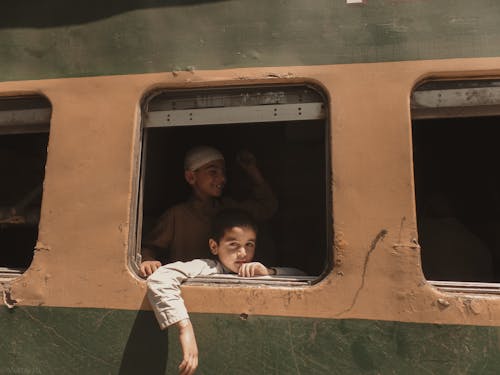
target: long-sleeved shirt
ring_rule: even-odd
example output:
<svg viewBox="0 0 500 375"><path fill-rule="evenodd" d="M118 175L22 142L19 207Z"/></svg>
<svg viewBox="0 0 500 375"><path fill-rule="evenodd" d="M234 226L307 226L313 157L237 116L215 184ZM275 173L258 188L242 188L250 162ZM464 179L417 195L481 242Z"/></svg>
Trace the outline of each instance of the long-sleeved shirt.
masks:
<svg viewBox="0 0 500 375"><path fill-rule="evenodd" d="M266 183L254 186L253 198L245 201L239 201L226 197L219 199L214 199L208 202L204 202L194 197L187 201L176 205L170 208L162 215L152 231L145 239L142 246L144 255L146 251L154 253L156 258L164 263L176 261L188 261L193 259L206 258L209 254L208 241L212 218L221 210L227 208L237 208L247 211L258 221L270 219L276 211L278 203L270 187Z"/></svg>
<svg viewBox="0 0 500 375"><path fill-rule="evenodd" d="M196 259L188 262L174 262L161 267L157 270L147 279L148 293L148 298L161 328L163 329L182 320L189 318L184 302L181 296L180 286L182 282L189 278L197 276L207 276L217 274L224 274L231 273L218 260L204 259ZM300 276L305 275L302 271L293 268L273 267L277 275Z"/></svg>

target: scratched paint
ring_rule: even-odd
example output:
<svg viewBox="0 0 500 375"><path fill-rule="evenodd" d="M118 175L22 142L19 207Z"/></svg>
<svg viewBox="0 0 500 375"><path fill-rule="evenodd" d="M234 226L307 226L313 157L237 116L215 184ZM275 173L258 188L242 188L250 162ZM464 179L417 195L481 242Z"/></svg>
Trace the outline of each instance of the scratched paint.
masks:
<svg viewBox="0 0 500 375"><path fill-rule="evenodd" d="M0 19L0 86L1 95L42 92L54 103L40 237L46 251L38 252L29 271L6 288L6 300L0 311L0 374L45 374L174 373L181 354L175 331L160 332L144 299L144 283L130 274L126 261L132 190L134 175L133 159L138 137L137 107L142 95L153 87L186 87L212 85L298 82L319 82L331 98L335 232L340 253L332 273L315 287L294 290L210 287L190 287L183 290L198 336L201 356L200 373L325 374L448 373L499 374L499 298L442 294L424 283L419 263L412 192L408 98L414 83L431 73L446 77L499 74L499 59L452 59L500 56L499 2L488 0L455 0L406 2L373 0L361 7L349 6L342 1L319 0L313 8L307 1L254 1L250 12L247 1L123 0L117 5L102 5L93 0L80 4L51 0L25 6L20 1L3 4ZM49 80L45 79L86 76L91 78ZM352 65L352 63L393 62L397 63ZM159 73L123 76L132 73Z"/></svg>
<svg viewBox="0 0 500 375"><path fill-rule="evenodd" d="M421 268L414 205L409 98L413 85L424 76L436 72L443 76L499 75L500 58L400 62L392 63L242 69L169 73L45 80L0 82L0 92L5 95L15 93L40 92L48 98L53 106L38 244L44 251L36 251L32 265L22 276L3 287L9 295L6 305L110 308L131 310L150 309L145 297L145 283L133 275L127 263L131 235L136 229L131 223L137 167L132 161L139 146L138 136L140 129L137 113L138 102L153 87L185 87L316 82L331 99L331 149L334 192L332 197L333 231L336 235L335 249L326 249L334 259L334 269L320 282L310 287L287 288L236 286L185 286L183 295L189 310L195 313L232 314L348 319L367 319L424 323L499 326L500 299L486 296L443 293L425 282Z"/></svg>
<svg viewBox="0 0 500 375"><path fill-rule="evenodd" d="M385 321L313 319L252 316L242 319L237 315L192 314L192 319L196 331L200 354L199 374L412 374L497 374L500 369L500 328L453 325L416 324ZM34 307L23 307L10 310L0 309L0 374L100 374L175 373L181 357L176 328L165 332L160 331L152 313L120 310Z"/></svg>
<svg viewBox="0 0 500 375"><path fill-rule="evenodd" d="M408 97L415 82L434 71L445 77L473 75L499 75L500 58L303 67L264 68L103 77L7 82L0 83L1 93L43 92L54 105L39 240L41 245L28 272L7 286L6 303L0 310L0 372L42 374L174 373L180 356L174 329L166 335L159 331L151 313L145 300L145 283L132 275L126 264L131 198L131 182L134 178L133 157L138 127L136 111L140 97L152 87L268 83L318 81L332 99L332 149L335 192L333 209L337 248L342 254L331 273L321 282L309 288L197 287L182 288L197 331L201 354L201 373L314 373L325 374L448 373L495 374L499 372L499 326L500 299L493 297L441 293L424 282L420 266L412 191ZM120 111L108 110L111 102Z"/></svg>
<svg viewBox="0 0 500 375"><path fill-rule="evenodd" d="M130 0L104 5L96 0L90 0L80 4L69 3L62 0L49 0L42 3L31 2L29 7L17 2L8 2L2 5L0 17L0 81L12 80L175 71L194 71L200 69L218 69L242 67L291 66L454 58L500 56L500 30L498 26L499 2L488 0L441 0L438 7L433 1L401 1L371 0L360 6L350 5L343 1L321 0L311 3L298 0L270 1L252 0L250 12L248 1L240 0L222 1Z"/></svg>

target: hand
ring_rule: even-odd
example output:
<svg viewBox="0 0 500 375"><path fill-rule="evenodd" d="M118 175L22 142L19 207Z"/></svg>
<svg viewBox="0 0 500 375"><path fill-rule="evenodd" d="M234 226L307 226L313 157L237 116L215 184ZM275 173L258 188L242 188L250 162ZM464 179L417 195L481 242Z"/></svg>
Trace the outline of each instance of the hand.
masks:
<svg viewBox="0 0 500 375"><path fill-rule="evenodd" d="M143 261L140 266L140 275L143 277L147 277L153 273L160 267L161 267L161 262L154 260L156 261Z"/></svg>
<svg viewBox="0 0 500 375"><path fill-rule="evenodd" d="M258 167L257 166L257 162L255 157L252 153L247 150L240 150L236 156L236 160L238 164L255 182L259 182L262 180L262 176Z"/></svg>
<svg viewBox="0 0 500 375"><path fill-rule="evenodd" d="M238 271L238 275L242 277L264 276L273 274L271 270L266 267L262 264L258 262L251 262L247 263L243 263L240 267Z"/></svg>
<svg viewBox="0 0 500 375"><path fill-rule="evenodd" d="M178 368L181 375L190 375L194 373L198 365L198 350L194 333L193 327L189 319L185 319L177 323L179 330L179 339L182 349L183 355L183 359L181 363Z"/></svg>
<svg viewBox="0 0 500 375"><path fill-rule="evenodd" d="M250 151L246 150L240 150L236 156L236 159L238 163L241 167L245 169L247 167L256 165L256 159L255 157Z"/></svg>

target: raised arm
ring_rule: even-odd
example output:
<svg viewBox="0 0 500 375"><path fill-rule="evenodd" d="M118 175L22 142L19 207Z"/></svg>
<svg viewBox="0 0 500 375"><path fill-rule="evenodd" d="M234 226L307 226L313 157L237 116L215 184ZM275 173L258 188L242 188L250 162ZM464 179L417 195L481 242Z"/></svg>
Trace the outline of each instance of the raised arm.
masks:
<svg viewBox="0 0 500 375"><path fill-rule="evenodd" d="M258 220L266 220L271 218L276 213L278 206L278 202L270 186L265 179L257 165L257 161L254 155L248 151L242 149L237 156L237 164L243 169L250 179L253 185L253 198L241 202L231 201L230 205L244 210L250 213Z"/></svg>

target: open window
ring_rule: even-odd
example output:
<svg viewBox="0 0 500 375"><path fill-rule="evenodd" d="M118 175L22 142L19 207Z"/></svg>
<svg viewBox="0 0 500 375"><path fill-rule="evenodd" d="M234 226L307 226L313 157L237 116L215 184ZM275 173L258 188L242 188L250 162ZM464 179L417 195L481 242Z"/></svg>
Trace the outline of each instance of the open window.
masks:
<svg viewBox="0 0 500 375"><path fill-rule="evenodd" d="M500 159L500 80L450 80L427 82L417 87L412 94L411 102L414 169L418 231L421 248L422 266L425 278L442 290L489 293L500 293Z"/></svg>
<svg viewBox="0 0 500 375"><path fill-rule="evenodd" d="M0 186L0 278L13 278L24 272L31 264L38 235L38 230L48 139L48 135L51 111L51 106L47 99L39 96L25 96L21 97L8 97L0 98L0 175L2 179Z"/></svg>
<svg viewBox="0 0 500 375"><path fill-rule="evenodd" d="M326 98L319 89L308 85L277 85L189 90L165 90L151 94L144 102L142 120L143 131L140 186L138 207L136 240L131 253L132 266L136 271L140 260L141 241L164 211L176 203L185 201L190 193L190 188L184 180L183 159L187 150L196 145L210 145L219 149L225 156L228 181L223 193L237 199L244 199L249 195L247 178L235 165L236 154L242 149L250 150L256 157L259 167L279 200L279 208L274 217L260 226L256 259L269 266L285 266L298 268L312 276L303 280L315 279L331 267L331 216L329 158L329 143ZM222 282L228 282L228 278L221 278Z"/></svg>

